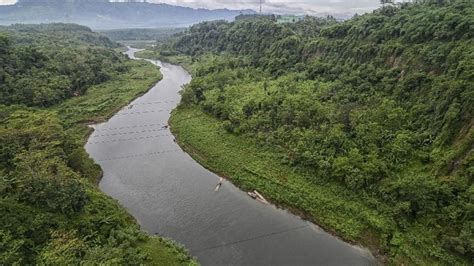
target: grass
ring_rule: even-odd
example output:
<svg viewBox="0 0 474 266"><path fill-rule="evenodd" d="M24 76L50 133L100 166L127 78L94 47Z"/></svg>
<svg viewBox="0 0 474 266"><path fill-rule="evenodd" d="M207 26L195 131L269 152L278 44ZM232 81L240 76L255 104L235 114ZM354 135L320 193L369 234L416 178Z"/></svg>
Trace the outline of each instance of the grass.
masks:
<svg viewBox="0 0 474 266"><path fill-rule="evenodd" d="M155 46L156 44L157 40L118 40L117 42L127 46L131 46L136 48L143 49L152 48L154 44Z"/></svg>
<svg viewBox="0 0 474 266"><path fill-rule="evenodd" d="M165 56L158 52L157 52L150 50L145 50L135 53L136 58L143 58L155 60L161 60L161 61L170 63L180 65L189 72L193 73L195 67L195 63L194 65L192 59L190 56L182 55L177 55Z"/></svg>
<svg viewBox="0 0 474 266"><path fill-rule="evenodd" d="M383 239L388 227L392 227L392 221L383 215L383 209L375 209L369 204L375 204L383 208L389 208L374 200L363 199L337 184L325 181L314 182L310 172L298 171L292 167L279 163L279 153L261 147L252 139L227 133L223 128L221 121L204 113L198 106L181 106L173 112L170 123L180 145L198 161L207 168L227 178L244 190L249 191L256 189L276 205L287 209L304 218L317 223L327 230L350 242L363 244L370 248L374 254L381 254L379 239Z"/></svg>
<svg viewBox="0 0 474 266"><path fill-rule="evenodd" d="M81 96L72 98L54 108L58 112L60 116L67 124L66 126L89 123L96 123L105 121L124 106L136 98L148 91L162 76L158 69L153 65L144 61L128 61L127 63L130 70L126 73L118 75L107 82L89 88L85 94Z"/></svg>
<svg viewBox="0 0 474 266"><path fill-rule="evenodd" d="M170 122L172 131L180 145L197 161L210 170L226 178L245 191L257 190L273 203L319 225L329 232L349 242L360 244L369 248L380 263L388 263L394 265L412 264L419 265L469 265L468 260L452 256L434 244L436 234L432 232L436 228L428 229L421 224L415 224L403 229L398 228L394 219L392 206L368 195L349 190L335 181L316 176L310 171L283 164L278 151L258 144L255 139L246 136L228 133L224 128L222 121L205 113L199 106L182 104L173 112Z"/></svg>
<svg viewBox="0 0 474 266"><path fill-rule="evenodd" d="M155 265L177 266L182 265L199 265L189 257L184 249L173 242L167 239L162 238L158 237L149 237L147 241L140 244L141 249L149 254L150 263Z"/></svg>
<svg viewBox="0 0 474 266"><path fill-rule="evenodd" d="M158 68L150 63L143 61L131 60L126 63L129 68L128 72L114 77L109 81L89 88L84 95L72 98L53 108L61 118L70 135L74 137L84 145L91 130L87 125L93 123L104 122L124 106L139 96L147 92L162 76ZM138 244L139 248L148 256L150 265L195 265L197 264L182 247L159 237L144 236L144 240ZM99 214L94 214L95 210L102 210L101 212L109 212L111 216L118 217L127 224L132 227L138 226L133 218L117 203L104 194L95 186L90 186L88 195L93 198L88 208L92 210L92 214L88 214L82 219L92 219ZM90 172L85 176L92 176L99 181L102 173L100 169L90 158L85 158L82 163L87 165Z"/></svg>

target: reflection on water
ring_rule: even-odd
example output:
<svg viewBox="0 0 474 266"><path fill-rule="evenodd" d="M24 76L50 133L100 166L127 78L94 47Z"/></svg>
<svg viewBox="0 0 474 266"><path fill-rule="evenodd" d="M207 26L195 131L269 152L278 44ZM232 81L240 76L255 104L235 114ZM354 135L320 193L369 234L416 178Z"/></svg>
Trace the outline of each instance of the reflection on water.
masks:
<svg viewBox="0 0 474 266"><path fill-rule="evenodd" d="M215 189L220 178L199 165L175 143L167 125L171 110L176 106L180 99L178 92L191 80L190 75L179 66L158 62L153 62L161 67L164 78L145 95L137 99L119 112L106 123L95 125L95 132L91 135L86 147L87 151L103 167L104 175L99 187L107 194L118 200L138 221L144 230L151 234L157 234L171 238L182 244L204 265L374 265L374 259L367 251L343 242L318 228L318 227L287 212L254 200L225 180L217 193ZM127 52L131 57L136 50L132 49Z"/></svg>

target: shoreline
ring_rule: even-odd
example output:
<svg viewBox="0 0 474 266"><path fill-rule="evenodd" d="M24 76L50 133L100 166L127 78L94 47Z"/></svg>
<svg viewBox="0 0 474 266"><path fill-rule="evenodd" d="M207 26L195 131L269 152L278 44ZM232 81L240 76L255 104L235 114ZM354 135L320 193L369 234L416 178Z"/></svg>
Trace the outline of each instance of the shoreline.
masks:
<svg viewBox="0 0 474 266"><path fill-rule="evenodd" d="M156 256L157 251L165 252L168 255L174 255L173 259L177 261L181 260L180 256L186 256L189 258L188 265L198 265L197 261L183 245L173 240L157 234L150 234L143 230L140 223L130 212L115 199L100 189L99 185L103 178L104 173L101 165L92 158L85 148L87 142L95 131L94 125L105 123L116 115L118 112L131 103L149 92L160 82L163 80L163 75L161 72L160 67L149 62L146 63L151 64L156 68L159 74L147 88L148 89L139 92L125 102L119 104L113 107L109 112L79 121L73 124L71 128L75 127L86 131L84 133L80 133L82 136L80 142L81 145L89 156L89 158L100 170L100 174L91 182L97 191L99 193L111 199L118 204L123 211L125 211L133 222L147 238L145 241L138 243L146 253L153 260L163 259ZM146 61L144 58L133 58L129 57L129 60L134 61ZM153 245L158 243L162 246L156 246L156 250L153 250ZM132 47L128 47L129 50Z"/></svg>
<svg viewBox="0 0 474 266"><path fill-rule="evenodd" d="M268 201L270 205L278 209L286 211L291 214L296 216L303 220L311 223L330 235L359 250L369 256L373 258L377 265L387 265L388 257L380 252L378 246L365 245L360 241L354 240L344 237L344 236L328 226L324 226L321 222L316 219L312 218L311 214L299 208L276 202L273 198L266 195L264 195L266 200ZM230 176L222 172L223 171L211 166L201 151L192 145L183 141L173 122L173 118L182 106L178 105L178 107L174 109L168 122L170 126L171 132L175 138L178 145L197 162L206 169L231 183L243 192L248 192L241 183L237 182Z"/></svg>

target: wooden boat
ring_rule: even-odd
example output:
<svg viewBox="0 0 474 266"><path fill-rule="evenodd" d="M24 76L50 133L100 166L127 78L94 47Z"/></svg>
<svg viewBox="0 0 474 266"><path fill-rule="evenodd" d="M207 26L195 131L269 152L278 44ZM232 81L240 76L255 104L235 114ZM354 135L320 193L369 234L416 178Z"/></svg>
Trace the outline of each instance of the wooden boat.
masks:
<svg viewBox="0 0 474 266"><path fill-rule="evenodd" d="M220 188L222 186L223 182L224 179L222 178L221 177L215 189L215 192L217 192Z"/></svg>
<svg viewBox="0 0 474 266"><path fill-rule="evenodd" d="M247 192L247 193L250 197L259 201L265 204L268 204L268 202L258 191L254 190L253 192Z"/></svg>

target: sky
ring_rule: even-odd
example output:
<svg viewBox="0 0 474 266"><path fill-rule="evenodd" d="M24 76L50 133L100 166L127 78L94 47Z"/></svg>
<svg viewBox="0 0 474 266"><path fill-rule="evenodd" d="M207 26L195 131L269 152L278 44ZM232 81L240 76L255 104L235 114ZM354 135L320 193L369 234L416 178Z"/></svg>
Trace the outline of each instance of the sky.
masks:
<svg viewBox="0 0 474 266"><path fill-rule="evenodd" d="M368 12L379 7L379 0L298 0L294 1L284 0L262 0L263 4L263 12L268 13L287 14L306 14L310 15L323 14L345 14L363 13ZM258 10L260 0L148 0L148 2L165 3L175 5L186 6L196 8L204 8L215 9L219 8L240 9L251 9ZM15 3L17 0L0 0L0 5L11 4Z"/></svg>

